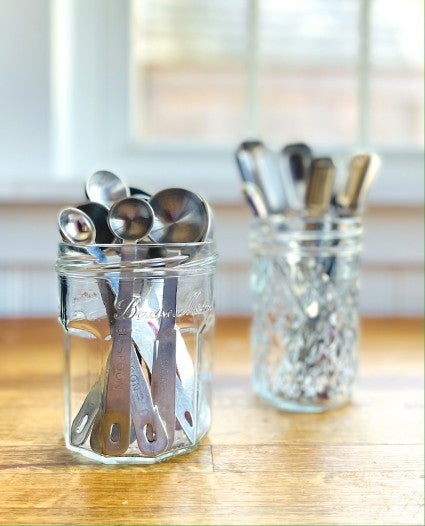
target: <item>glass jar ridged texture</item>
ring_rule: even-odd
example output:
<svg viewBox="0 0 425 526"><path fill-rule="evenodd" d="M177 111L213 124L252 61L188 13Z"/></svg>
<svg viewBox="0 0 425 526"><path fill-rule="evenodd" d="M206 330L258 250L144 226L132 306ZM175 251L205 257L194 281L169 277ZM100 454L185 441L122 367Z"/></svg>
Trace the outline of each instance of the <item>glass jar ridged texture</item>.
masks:
<svg viewBox="0 0 425 526"><path fill-rule="evenodd" d="M255 391L264 399L281 409L290 411L317 412L340 406L350 400L356 380L358 367L359 319L358 309L362 224L358 218L340 218L329 220L294 217L284 219L278 218L255 222L250 228L250 247L252 254L251 285L253 296L253 319L251 336L253 356L253 383Z"/></svg>
<svg viewBox="0 0 425 526"><path fill-rule="evenodd" d="M60 320L64 334L65 368L65 441L68 448L103 463L116 464L150 464L193 450L209 429L211 417L211 381L215 318L214 295L214 279L217 256L213 241L187 244L90 245L80 246L60 243L56 268L59 282Z"/></svg>

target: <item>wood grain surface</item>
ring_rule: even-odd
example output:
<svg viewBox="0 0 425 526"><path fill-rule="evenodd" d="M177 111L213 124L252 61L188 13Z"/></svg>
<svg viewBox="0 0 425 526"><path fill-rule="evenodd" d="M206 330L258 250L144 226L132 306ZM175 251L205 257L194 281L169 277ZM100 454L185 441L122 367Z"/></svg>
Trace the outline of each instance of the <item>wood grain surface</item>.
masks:
<svg viewBox="0 0 425 526"><path fill-rule="evenodd" d="M424 434L423 381L423 326L421 320L363 320L360 379L354 401L347 407L321 414L292 414L280 412L256 397L250 386L249 319L219 319L217 325L214 391L213 426L208 436L195 452L154 466L100 466L65 449L62 433L62 350L60 329L55 320L34 319L30 320L0 320L0 524L165 524L169 525L238 524L352 524L357 525L424 524L423 438Z"/></svg>

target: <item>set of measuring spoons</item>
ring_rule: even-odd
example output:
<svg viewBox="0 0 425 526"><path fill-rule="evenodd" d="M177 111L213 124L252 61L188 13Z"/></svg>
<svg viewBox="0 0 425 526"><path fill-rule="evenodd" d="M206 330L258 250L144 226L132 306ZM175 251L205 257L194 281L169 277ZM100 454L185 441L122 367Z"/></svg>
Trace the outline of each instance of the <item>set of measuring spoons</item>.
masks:
<svg viewBox="0 0 425 526"><path fill-rule="evenodd" d="M235 153L236 160L242 181L241 190L254 215L262 219L275 215L304 215L311 218L322 218L328 215L338 217L347 217L361 214L364 209L368 192L380 166L380 159L376 154L364 153L354 155L350 158L346 175L338 186L335 181L336 167L331 157L315 157L311 148L306 143L296 143L285 145L279 153L272 151L262 142L257 139L241 142Z"/></svg>
<svg viewBox="0 0 425 526"><path fill-rule="evenodd" d="M213 219L211 209L207 202L198 194L182 188L167 188L153 195L136 188L129 187L116 175L108 171L98 171L88 178L85 189L88 202L64 209L59 213L58 224L63 241L83 247L99 263L106 261L105 251L119 245L122 267L136 265L166 270L163 280L153 280L153 288L140 292L143 297L142 305L148 305L152 293L161 306L159 312L167 314L152 322L133 324L133 320L123 312L134 293L134 280L126 278L124 269L120 278L98 279L98 286L108 320L112 345L107 361L104 381L95 382L72 423L70 433L71 444L78 446L89 440L92 450L104 455L123 456L135 439L143 456L155 456L173 448L176 426L184 431L190 444L195 442L195 417L193 405L194 366L176 322L176 301L178 286L178 274L171 269L187 261L197 253L184 254L169 247L175 244L195 243L213 239ZM99 336L91 325L83 321L84 328ZM78 327L79 320L69 322L70 326Z"/></svg>

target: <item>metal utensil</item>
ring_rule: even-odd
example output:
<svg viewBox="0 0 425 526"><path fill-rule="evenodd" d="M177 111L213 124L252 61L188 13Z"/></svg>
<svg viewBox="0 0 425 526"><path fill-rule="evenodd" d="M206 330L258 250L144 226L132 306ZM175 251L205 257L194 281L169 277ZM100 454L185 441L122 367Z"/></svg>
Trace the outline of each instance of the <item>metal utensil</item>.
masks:
<svg viewBox="0 0 425 526"><path fill-rule="evenodd" d="M148 456L162 452L167 446L167 437L165 427L159 416L157 409L153 405L148 383L141 369L138 356L140 353L139 348L133 340L131 360L130 381L130 399L131 415L133 422L134 438L130 438L130 442L137 438L139 449ZM70 440L72 445L80 445L84 443L91 431L90 443L93 450L102 453L101 426L101 419L98 415L102 399L102 392L100 380L97 380L91 388L72 423L70 431ZM104 341L111 332L115 319L115 309L111 300L112 310L108 316L108 329L104 326L85 319L79 320L74 320L69 323L70 328L82 330L91 334L100 341ZM109 376L110 362L110 353L105 368L105 377ZM149 440L147 434L148 429L153 439ZM140 342L145 345L147 341ZM184 403L184 399L180 404Z"/></svg>
<svg viewBox="0 0 425 526"><path fill-rule="evenodd" d="M92 245L96 242L97 234L96 228L94 223L87 213L80 209L75 207L68 207L61 211L58 218L58 225L62 238L75 245L85 246L86 251L99 262L105 261L105 256L102 250L98 246ZM108 317L112 309L114 295L112 289L114 285L113 281L103 280L98 280L98 286ZM66 280L61 281L63 303L62 308L66 308L65 302L66 294L65 290L66 284Z"/></svg>
<svg viewBox="0 0 425 526"><path fill-rule="evenodd" d="M98 380L94 384L86 397L77 414L73 420L70 431L70 440L72 445L80 445L84 443L88 436L99 409L102 395L100 381Z"/></svg>
<svg viewBox="0 0 425 526"><path fill-rule="evenodd" d="M380 158L375 154L357 154L350 159L348 169L348 174L345 185L341 192L336 196L336 212L340 215L353 215L364 210L367 194L373 181L375 178L380 167Z"/></svg>
<svg viewBox="0 0 425 526"><path fill-rule="evenodd" d="M146 391L150 388L139 366L131 372L130 380L131 384L130 403L134 437L130 442L137 438L139 444L145 444L143 452L147 455L161 452L164 445L164 435L166 431L164 425L157 419L158 413L150 403L151 395L147 396ZM193 381L193 366L182 336L177 331L177 362L180 366L179 374L176 378L176 417L192 444L195 440L194 431L194 424L192 420L193 408L191 401L191 394L194 388ZM95 418L98 412L100 404L99 383L96 382L87 395L78 413L74 419L71 430L71 444L78 445L85 441L93 426L90 442L93 450L102 453L100 436L101 430L100 425L101 417ZM142 325L138 324L132 331L133 347L140 355L140 360L144 360L150 372L152 369L155 336L151 324ZM112 331L112 327L115 322L114 291L109 287L109 295L107 303L111 308L107 311L108 329L103 324L99 327L91 321L85 320L76 320L69 323L68 327L88 331L102 342ZM172 256L156 260L158 265L177 265L186 260L189 256ZM104 374L107 378L109 369L109 357ZM141 406L143 399L147 406L142 410ZM135 389L136 384L141 388L141 394ZM136 431L134 422L138 422ZM147 260L146 263L150 263L154 260ZM157 412L152 415L148 412Z"/></svg>
<svg viewBox="0 0 425 526"><path fill-rule="evenodd" d="M59 215L58 220L59 229L62 237L73 244L80 245L89 245L86 250L98 259L102 259L103 254L99 248L90 246L96 239L96 229L94 224L90 217L80 208L69 207L62 210ZM71 443L75 445L82 444L87 437L99 407L101 394L100 391L100 383L97 381L89 393L72 423L70 433ZM101 280L99 283L99 289L109 318L111 315L110 311L113 306L112 298L113 294L107 283ZM63 304L61 307L61 318L65 320L67 317L65 313L66 305L66 280L61 280L61 296Z"/></svg>
<svg viewBox="0 0 425 526"><path fill-rule="evenodd" d="M139 448L141 452L148 456L155 455L166 450L169 444L167 432L165 425L159 414L158 409L154 405L151 393L146 379L141 369L139 359L133 344L131 352L130 401L132 419Z"/></svg>
<svg viewBox="0 0 425 526"><path fill-rule="evenodd" d="M129 192L131 197L135 197L141 199L150 199L151 195L151 194L145 191L135 187L131 187L130 185L129 190Z"/></svg>
<svg viewBox="0 0 425 526"><path fill-rule="evenodd" d="M175 376L176 397L175 408L175 415L181 426L191 443L195 442L195 431L193 417L193 398L195 386L194 383L194 369L192 360L189 354L183 337L177 326L176 331L176 353L177 373ZM159 326L155 326L153 323L139 324L133 329L133 340L141 350L141 354L149 371L153 370L155 342L158 338L158 332ZM162 304L162 289L161 291L160 306L155 309L159 311ZM146 303L142 308L151 309Z"/></svg>
<svg viewBox="0 0 425 526"><path fill-rule="evenodd" d="M154 223L154 213L151 205L144 200L132 197L127 197L113 204L109 211L108 220L109 227L115 236L121 239L124 244L132 245L122 252L126 256L134 254L135 243L147 236L150 232Z"/></svg>
<svg viewBox="0 0 425 526"><path fill-rule="evenodd" d="M293 143L285 146L281 151L282 167L282 174L287 198L291 209L297 210L301 210L303 206L308 182L311 172L311 166L313 158L313 153L310 147L304 143Z"/></svg>
<svg viewBox="0 0 425 526"><path fill-rule="evenodd" d="M177 275L170 274L164 277L161 312L162 316L154 344L154 350L151 379L151 389L153 402L158 408L167 430L169 445L173 444L176 418L176 402L175 398L177 366L176 359L176 308L178 281ZM209 222L208 209L200 196L190 191L178 188L172 188L161 191L151 198L150 203L155 213L155 224L149 235L153 241L160 243L188 243L200 241L207 235Z"/></svg>
<svg viewBox="0 0 425 526"><path fill-rule="evenodd" d="M93 385L89 392L86 396L78 412L74 418L70 430L70 441L72 445L82 445L88 437L100 408L102 396L102 388L100 378ZM106 335L103 331L92 322L86 319L78 319L69 321L68 328L87 332L95 337L99 342L103 341ZM109 369L109 358L105 368Z"/></svg>
<svg viewBox="0 0 425 526"><path fill-rule="evenodd" d="M114 173L104 170L95 172L87 178L85 189L86 195L90 201L101 203L108 208L115 202L130 196L130 191L126 184L116 175Z"/></svg>
<svg viewBox="0 0 425 526"><path fill-rule="evenodd" d="M179 188L170 188L161 191L152 196L149 202L154 211L155 218L153 227L148 236L156 243L179 243L196 242L203 239L208 228L208 213L203 199L198 195L190 191Z"/></svg>
<svg viewBox="0 0 425 526"><path fill-rule="evenodd" d="M348 167L348 173L346 181L342 191L338 192L335 199L334 208L335 214L339 217L348 217L360 214L364 209L366 205L366 198L371 185L379 170L380 166L380 158L375 154L358 154L351 157ZM336 258L332 257L329 262L326 272L330 277L335 271ZM337 246L339 242L335 239L333 246Z"/></svg>
<svg viewBox="0 0 425 526"><path fill-rule="evenodd" d="M76 245L89 245L95 242L96 232L93 222L86 213L74 207L69 207L60 211L58 218L58 226L62 239ZM60 318L65 324L67 319L67 280L62 277L60 281L61 293ZM90 254L91 250L95 251L95 257L99 255L97 249L93 247L87 249ZM102 252L99 250L100 254L103 256Z"/></svg>
<svg viewBox="0 0 425 526"><path fill-rule="evenodd" d="M203 234L202 239L205 240L210 240L214 239L215 231L215 222L213 210L211 206L206 199L202 196L198 194L205 207L207 216L207 225L206 232Z"/></svg>
<svg viewBox="0 0 425 526"><path fill-rule="evenodd" d="M283 183L281 178L277 159L274 155L261 141L255 140L242 142L236 151L235 156L240 172L243 181L256 184L262 196L264 204L267 210L268 214L274 214L283 213L287 207L287 200Z"/></svg>
<svg viewBox="0 0 425 526"><path fill-rule="evenodd" d="M241 187L242 192L246 200L254 215L255 216L261 219L266 219L268 216L268 211L264 201L263 196L261 192L256 184L252 182L246 181L247 182L242 182Z"/></svg>
<svg viewBox="0 0 425 526"><path fill-rule="evenodd" d="M114 236L110 230L107 220L109 211L107 207L100 203L92 201L93 202L81 203L75 207L84 212L89 216L93 223L95 228L95 244L109 244L114 242Z"/></svg>
<svg viewBox="0 0 425 526"><path fill-rule="evenodd" d="M130 375L132 332L132 319L125 316L126 308L133 295L133 283L131 279L126 279L123 271L120 281L117 295L115 320L112 330L112 347L110 355L110 365L105 394L105 400L100 427L101 451L108 455L122 455L128 449L130 436ZM115 236L123 240L122 253L122 260L127 262L135 259L137 249L136 242L148 234L153 224L153 211L148 202L134 198L128 197L113 204L109 212L108 221L109 227Z"/></svg>
<svg viewBox="0 0 425 526"><path fill-rule="evenodd" d="M96 231L93 221L85 212L74 207L69 207L64 209L59 213L58 222L59 230L63 238L73 244L80 245L85 245L95 243Z"/></svg>
<svg viewBox="0 0 425 526"><path fill-rule="evenodd" d="M328 211L332 195L332 190L335 171L335 166L331 158L327 157L322 157L313 159L311 167L311 174L307 186L305 196L305 203L307 215L311 217L323 217L326 213Z"/></svg>

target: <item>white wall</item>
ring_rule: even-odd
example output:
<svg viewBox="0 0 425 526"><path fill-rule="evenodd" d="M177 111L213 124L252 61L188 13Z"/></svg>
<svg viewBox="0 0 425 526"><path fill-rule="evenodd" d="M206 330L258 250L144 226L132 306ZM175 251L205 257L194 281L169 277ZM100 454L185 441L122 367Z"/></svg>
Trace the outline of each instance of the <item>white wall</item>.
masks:
<svg viewBox="0 0 425 526"><path fill-rule="evenodd" d="M12 180L16 177L30 177L37 181L37 177L45 176L49 169L49 149L50 145L49 128L50 99L49 84L50 67L49 44L49 0L26 0L22 2L14 0L1 0L0 7L0 169L0 185L6 184L2 177Z"/></svg>

